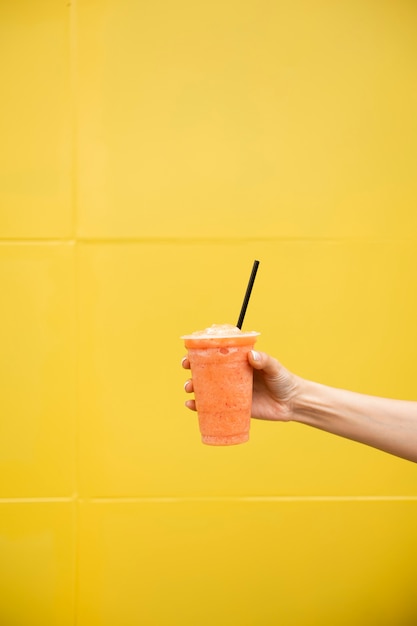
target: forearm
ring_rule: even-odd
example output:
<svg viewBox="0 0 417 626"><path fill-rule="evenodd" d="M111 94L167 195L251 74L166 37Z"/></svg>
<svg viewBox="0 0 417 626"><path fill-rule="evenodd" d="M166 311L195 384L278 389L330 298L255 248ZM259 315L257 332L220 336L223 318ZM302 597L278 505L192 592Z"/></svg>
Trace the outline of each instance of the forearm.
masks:
<svg viewBox="0 0 417 626"><path fill-rule="evenodd" d="M325 386L318 383L300 380L299 391L293 405L293 420L373 447L406 459L417 462L417 402L413 402L374 397Z"/></svg>

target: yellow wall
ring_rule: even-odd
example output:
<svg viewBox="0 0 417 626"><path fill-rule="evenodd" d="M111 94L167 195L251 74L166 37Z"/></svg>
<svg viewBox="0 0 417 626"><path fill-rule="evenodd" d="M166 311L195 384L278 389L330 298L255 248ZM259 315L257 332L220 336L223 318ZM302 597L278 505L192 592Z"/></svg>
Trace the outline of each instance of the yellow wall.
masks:
<svg viewBox="0 0 417 626"><path fill-rule="evenodd" d="M366 393L416 399L417 315L417 114L417 4L410 0L277 0L211 1L175 0L3 0L0 4L0 291L0 624L6 626L387 626L411 626L417 620L417 465L302 426L255 422L249 444L220 450L201 445L195 417L184 408L181 334L217 322L235 323L254 258L262 261L245 324L263 333L258 344L300 375Z"/></svg>

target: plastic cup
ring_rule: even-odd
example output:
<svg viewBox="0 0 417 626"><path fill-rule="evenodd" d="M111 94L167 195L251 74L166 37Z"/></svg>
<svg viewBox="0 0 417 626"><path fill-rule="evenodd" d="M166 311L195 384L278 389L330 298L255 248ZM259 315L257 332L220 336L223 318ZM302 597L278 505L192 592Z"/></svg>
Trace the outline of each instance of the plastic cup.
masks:
<svg viewBox="0 0 417 626"><path fill-rule="evenodd" d="M248 360L247 354L253 347L259 333L243 333L239 335L229 336L195 337L190 335L183 337L188 352L194 389L194 393L202 442L209 445L224 446L248 442L250 429L253 379L253 372Z"/></svg>

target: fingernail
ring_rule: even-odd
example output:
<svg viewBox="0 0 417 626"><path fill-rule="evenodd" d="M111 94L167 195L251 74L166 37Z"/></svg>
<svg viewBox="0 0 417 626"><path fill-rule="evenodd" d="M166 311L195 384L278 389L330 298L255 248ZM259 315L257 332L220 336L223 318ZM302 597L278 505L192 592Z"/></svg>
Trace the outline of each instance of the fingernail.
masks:
<svg viewBox="0 0 417 626"><path fill-rule="evenodd" d="M188 379L184 384L184 390L187 391L187 387L189 383Z"/></svg>
<svg viewBox="0 0 417 626"><path fill-rule="evenodd" d="M182 359L181 364L182 365L183 365L187 358L185 355Z"/></svg>
<svg viewBox="0 0 417 626"><path fill-rule="evenodd" d="M252 357L254 361L260 361L260 355L257 351L253 350L251 352Z"/></svg>

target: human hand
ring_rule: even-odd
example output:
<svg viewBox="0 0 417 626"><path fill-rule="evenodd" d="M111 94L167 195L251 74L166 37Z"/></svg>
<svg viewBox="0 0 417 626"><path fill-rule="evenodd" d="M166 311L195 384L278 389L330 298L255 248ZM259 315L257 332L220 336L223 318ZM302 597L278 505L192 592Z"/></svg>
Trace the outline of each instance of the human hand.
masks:
<svg viewBox="0 0 417 626"><path fill-rule="evenodd" d="M253 369L253 385L252 418L277 421L291 421L293 414L293 401L298 391L299 379L284 368L276 359L262 352L251 351L247 354L249 362ZM187 393L194 393L192 379L188 379L183 387ZM195 400L186 400L185 404L190 410L196 411ZM183 369L190 369L190 363L188 357L184 357L182 363Z"/></svg>
<svg viewBox="0 0 417 626"><path fill-rule="evenodd" d="M291 421L293 413L293 401L297 393L298 382L298 378L286 370L276 359L265 353L252 350L248 354L248 359L250 364L253 368L253 384L252 417L258 419L278 421Z"/></svg>

